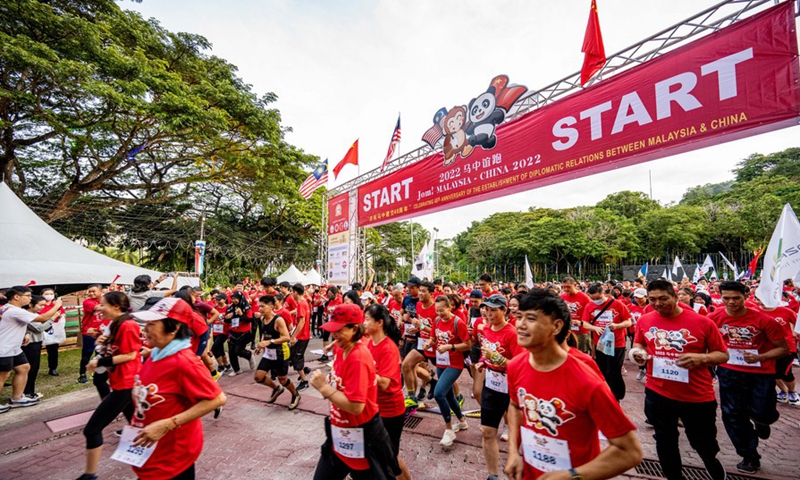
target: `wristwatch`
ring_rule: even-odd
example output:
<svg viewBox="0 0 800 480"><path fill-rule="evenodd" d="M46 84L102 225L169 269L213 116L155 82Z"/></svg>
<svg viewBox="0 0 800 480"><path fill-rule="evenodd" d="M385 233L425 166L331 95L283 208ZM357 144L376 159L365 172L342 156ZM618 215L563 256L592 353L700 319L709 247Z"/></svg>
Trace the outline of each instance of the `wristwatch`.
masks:
<svg viewBox="0 0 800 480"><path fill-rule="evenodd" d="M570 480L585 480L585 477L577 472L574 468L570 468L569 471L570 476L571 474Z"/></svg>

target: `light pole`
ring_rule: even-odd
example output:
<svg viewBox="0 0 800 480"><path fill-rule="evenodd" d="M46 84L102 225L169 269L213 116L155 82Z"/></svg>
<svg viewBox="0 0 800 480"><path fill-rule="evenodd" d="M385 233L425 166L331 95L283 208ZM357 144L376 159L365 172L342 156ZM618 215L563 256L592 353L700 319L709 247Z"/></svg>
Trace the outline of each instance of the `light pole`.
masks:
<svg viewBox="0 0 800 480"><path fill-rule="evenodd" d="M437 242L439 229L435 227L433 229L435 233L434 238L434 279L436 279L438 270L439 270L438 259L438 255Z"/></svg>

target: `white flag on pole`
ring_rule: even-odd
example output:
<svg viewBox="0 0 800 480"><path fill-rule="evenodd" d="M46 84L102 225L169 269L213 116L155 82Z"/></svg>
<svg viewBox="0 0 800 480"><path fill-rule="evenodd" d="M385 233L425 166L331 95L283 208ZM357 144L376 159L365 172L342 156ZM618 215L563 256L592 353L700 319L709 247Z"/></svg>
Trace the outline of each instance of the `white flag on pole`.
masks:
<svg viewBox="0 0 800 480"><path fill-rule="evenodd" d="M670 281L671 281L671 273L669 269L670 268L665 268L662 274L662 277Z"/></svg>
<svg viewBox="0 0 800 480"><path fill-rule="evenodd" d="M692 283L697 283L702 276L701 267L700 265L696 264L696 266L692 279Z"/></svg>
<svg viewBox="0 0 800 480"><path fill-rule="evenodd" d="M682 265L677 255L676 255L674 263L672 269L672 275L676 276L677 278L679 268L684 271L683 272L683 276L686 276L685 270Z"/></svg>
<svg viewBox="0 0 800 480"><path fill-rule="evenodd" d="M431 248L431 243L430 241L423 245L422 249L416 259L412 269L412 275L423 279L427 278L429 281L433 281L434 261L434 254Z"/></svg>
<svg viewBox="0 0 800 480"><path fill-rule="evenodd" d="M739 276L738 271L736 265L732 264L731 263L725 256L722 252L719 252L719 253L723 260L726 264L732 271L734 275L734 279L738 277Z"/></svg>
<svg viewBox="0 0 800 480"><path fill-rule="evenodd" d="M710 271L714 269L714 265L709 254L708 253L703 263L700 267L701 273L700 271L700 276L706 276Z"/></svg>
<svg viewBox="0 0 800 480"><path fill-rule="evenodd" d="M764 258L764 264L759 285L756 291L756 295L767 308L775 308L781 305L783 281L787 279L795 279L800 273L800 223L790 205L786 203L773 233Z"/></svg>
<svg viewBox="0 0 800 480"><path fill-rule="evenodd" d="M534 285L533 282L531 267L530 266L527 255L525 257L525 281L526 287L527 285L529 289L532 289Z"/></svg>

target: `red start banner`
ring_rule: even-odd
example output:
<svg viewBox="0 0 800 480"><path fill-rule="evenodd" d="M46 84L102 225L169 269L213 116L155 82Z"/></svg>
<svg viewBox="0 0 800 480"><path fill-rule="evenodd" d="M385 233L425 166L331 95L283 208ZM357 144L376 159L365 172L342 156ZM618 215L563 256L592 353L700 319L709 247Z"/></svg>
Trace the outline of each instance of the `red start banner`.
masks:
<svg viewBox="0 0 800 480"><path fill-rule="evenodd" d="M344 193L333 198L328 201L328 212L329 216L328 221L328 234L332 235L349 230L349 193Z"/></svg>
<svg viewBox="0 0 800 480"><path fill-rule="evenodd" d="M441 152L358 188L358 226L372 226L481 201L766 132L800 124L800 71L793 2L784 2L771 9L698 40L496 128L489 118L503 118L494 86L465 106L452 109L455 115L437 116L442 133L428 138L446 137L445 145L465 145L445 159Z"/></svg>

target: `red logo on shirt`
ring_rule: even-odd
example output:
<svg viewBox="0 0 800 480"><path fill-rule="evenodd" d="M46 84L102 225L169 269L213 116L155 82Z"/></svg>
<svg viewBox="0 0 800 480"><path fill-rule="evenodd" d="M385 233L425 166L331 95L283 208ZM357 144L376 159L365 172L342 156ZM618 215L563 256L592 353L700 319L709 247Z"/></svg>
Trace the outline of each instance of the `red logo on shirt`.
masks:
<svg viewBox="0 0 800 480"><path fill-rule="evenodd" d="M565 404L560 398L553 398L548 401L543 399L538 399L521 388L518 391L518 401L523 410L525 420L527 425L540 430L545 430L553 436L557 436L558 432L558 426L562 425L575 417L573 413L569 411L565 408Z"/></svg>
<svg viewBox="0 0 800 480"><path fill-rule="evenodd" d="M145 386L141 383L138 375L137 374L132 391L132 396L135 409L135 415L138 420L145 420L145 412L154 406L164 401L164 397L157 394L158 390L158 386L155 384L150 384Z"/></svg>
<svg viewBox="0 0 800 480"><path fill-rule="evenodd" d="M740 345L751 345L753 338L761 332L756 327L750 326L744 327L730 326L726 324L720 327L720 330L724 337L727 337L728 342L731 346Z"/></svg>
<svg viewBox="0 0 800 480"><path fill-rule="evenodd" d="M653 340L655 350L674 350L678 352L683 352L685 346L698 340L686 329L681 329L676 331L659 329L656 327L652 327L645 333L645 337L649 340Z"/></svg>

